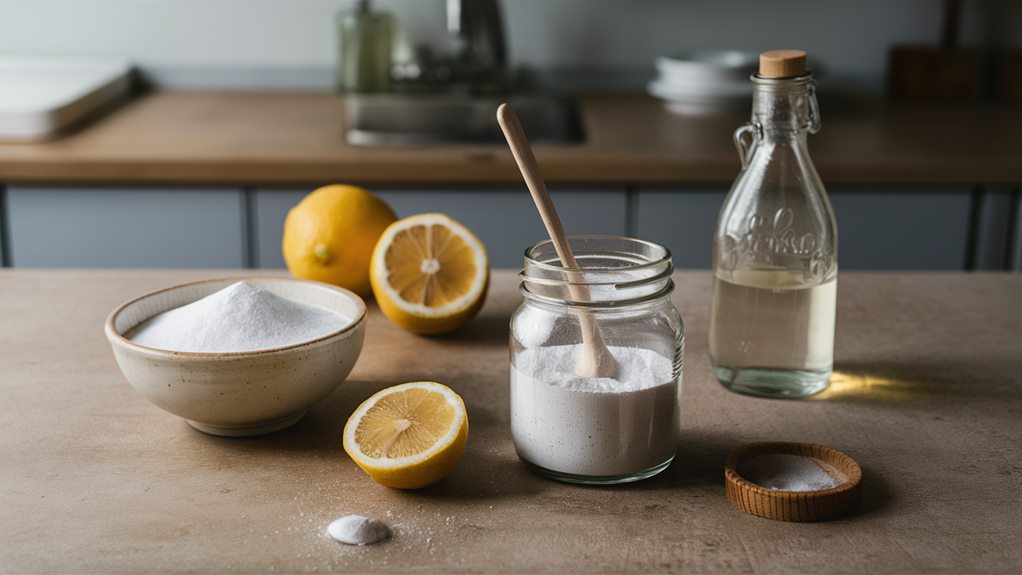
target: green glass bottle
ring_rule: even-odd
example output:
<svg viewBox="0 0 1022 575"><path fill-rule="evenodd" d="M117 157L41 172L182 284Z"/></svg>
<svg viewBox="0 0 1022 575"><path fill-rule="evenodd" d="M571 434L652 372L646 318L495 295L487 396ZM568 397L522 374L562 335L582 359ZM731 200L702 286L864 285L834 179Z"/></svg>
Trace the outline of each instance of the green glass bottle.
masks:
<svg viewBox="0 0 1022 575"><path fill-rule="evenodd" d="M392 18L388 13L371 11L369 0L360 0L354 9L343 11L338 14L339 48L339 56L337 72L337 87L339 91L353 93L365 93L387 91L390 86L391 51L392 45Z"/></svg>

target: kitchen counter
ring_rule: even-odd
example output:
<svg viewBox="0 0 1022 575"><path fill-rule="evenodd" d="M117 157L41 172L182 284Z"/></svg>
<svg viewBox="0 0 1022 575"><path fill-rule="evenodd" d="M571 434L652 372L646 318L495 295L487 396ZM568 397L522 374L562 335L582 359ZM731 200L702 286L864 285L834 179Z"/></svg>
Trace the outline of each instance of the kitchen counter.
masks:
<svg viewBox="0 0 1022 575"><path fill-rule="evenodd" d="M408 148L354 148L343 141L343 99L329 93L157 92L143 95L65 137L44 143L0 144L0 182L98 182L276 184L313 184L332 181L359 183L520 183L520 176L505 145ZM849 111L831 111L827 97L822 98L823 131L810 139L810 150L822 177L829 184L1017 184L1022 181L1022 110L911 108L872 105L843 107ZM584 96L579 103L588 140L577 146L542 146L536 150L545 175L551 182L625 184L726 183L732 181L740 165L730 136L748 115L690 118L671 115L649 96Z"/></svg>
<svg viewBox="0 0 1022 575"><path fill-rule="evenodd" d="M399 331L371 307L364 352L348 381L291 429L258 438L230 439L204 435L145 401L122 379L103 334L103 319L117 304L140 293L187 280L242 272L4 270L0 272L0 454L0 572L514 572L1020 572L1022 557L1022 275L938 274L842 274L839 297L836 372L831 388L812 400L764 400L728 393L710 376L706 348L711 276L705 273L680 273L675 300L688 325L682 416L683 442L673 466L653 480L611 488L572 487L532 476L517 459L509 435L507 319L519 299L513 272L494 272L489 300L478 318L459 334L425 339ZM436 379L452 386L466 401L472 427L467 452L454 474L434 487L412 492L393 491L375 484L346 457L340 446L340 429L356 405L381 387L417 379ZM847 452L864 468L863 499L853 516L822 524L788 524L744 515L727 504L722 469L729 449L760 439L820 442ZM367 548L346 547L323 536L329 521L350 512L383 517L397 530L393 541Z"/></svg>

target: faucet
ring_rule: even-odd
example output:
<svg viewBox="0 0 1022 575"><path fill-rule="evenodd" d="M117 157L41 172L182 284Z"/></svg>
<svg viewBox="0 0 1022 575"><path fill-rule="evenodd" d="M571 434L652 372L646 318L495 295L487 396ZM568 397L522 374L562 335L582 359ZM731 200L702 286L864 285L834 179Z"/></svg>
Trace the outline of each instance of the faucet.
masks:
<svg viewBox="0 0 1022 575"><path fill-rule="evenodd" d="M461 85L474 90L500 88L507 82L507 51L499 0L446 0L446 27L456 46L454 55L436 59L427 46L416 46L411 60L391 67L391 76L397 82L409 88Z"/></svg>
<svg viewBox="0 0 1022 575"><path fill-rule="evenodd" d="M446 17L448 33L459 43L456 61L456 75L466 75L472 78L500 75L507 67L506 46L500 8L498 0L446 0Z"/></svg>

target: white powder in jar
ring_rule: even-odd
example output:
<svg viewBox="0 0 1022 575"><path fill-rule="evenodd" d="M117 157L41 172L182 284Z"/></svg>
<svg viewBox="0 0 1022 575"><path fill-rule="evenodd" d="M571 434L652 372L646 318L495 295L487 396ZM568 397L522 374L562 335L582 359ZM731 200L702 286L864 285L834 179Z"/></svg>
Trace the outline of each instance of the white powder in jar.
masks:
<svg viewBox="0 0 1022 575"><path fill-rule="evenodd" d="M195 302L162 313L143 323L127 336L129 340L141 345L171 351L216 353L257 351L297 344L319 338L341 329L351 323L348 318L331 311L292 301L242 280Z"/></svg>
<svg viewBox="0 0 1022 575"><path fill-rule="evenodd" d="M620 366L615 378L589 378L577 376L575 370L581 344L527 349L517 354L511 373L511 425L515 447L520 457L530 463L551 471L584 476L617 476L637 473L667 462L677 449L677 409L679 382L673 375L673 361L652 350L610 346L610 351Z"/></svg>

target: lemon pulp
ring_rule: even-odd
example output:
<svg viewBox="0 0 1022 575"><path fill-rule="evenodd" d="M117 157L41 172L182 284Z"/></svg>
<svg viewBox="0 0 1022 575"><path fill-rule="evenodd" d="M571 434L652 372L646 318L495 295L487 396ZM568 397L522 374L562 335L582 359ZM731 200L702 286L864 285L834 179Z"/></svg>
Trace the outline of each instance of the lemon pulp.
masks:
<svg viewBox="0 0 1022 575"><path fill-rule="evenodd" d="M474 253L467 243L448 228L440 225L421 224L412 226L395 234L390 248L385 255L386 268L390 271L388 281L404 301L434 308L446 306L468 292L477 273Z"/></svg>
<svg viewBox="0 0 1022 575"><path fill-rule="evenodd" d="M457 465L464 452L468 435L468 419L463 400L450 388L435 382L410 382L379 391L360 405L346 423L343 434L343 447L355 463L374 480L389 487L405 489L416 489L436 482L450 474Z"/></svg>
<svg viewBox="0 0 1022 575"><path fill-rule="evenodd" d="M373 458L402 458L422 453L434 445L448 433L455 418L454 410L442 395L419 388L413 388L385 396L375 403L362 417L355 431L355 440L363 454Z"/></svg>
<svg viewBox="0 0 1022 575"><path fill-rule="evenodd" d="M456 329L472 318L481 308L488 285L489 271L485 249L476 236L458 222L443 214L422 214L395 222L385 230L373 253L370 277L374 294L384 314L397 325L414 333L427 334L445 333Z"/></svg>

